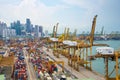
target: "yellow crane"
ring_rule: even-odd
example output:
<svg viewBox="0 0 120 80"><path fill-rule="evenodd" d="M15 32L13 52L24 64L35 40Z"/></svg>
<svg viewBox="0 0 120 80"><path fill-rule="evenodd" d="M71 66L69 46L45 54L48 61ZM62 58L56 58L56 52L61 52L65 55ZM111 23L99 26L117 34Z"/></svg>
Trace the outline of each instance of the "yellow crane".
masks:
<svg viewBox="0 0 120 80"><path fill-rule="evenodd" d="M68 60L68 64L77 70L79 70L79 65L81 65L81 64L87 68L91 70L92 70L92 64L91 59L89 62L88 57L90 55L92 55L92 46L109 46L106 44L93 44L94 38L94 34L96 25L96 21L97 15L95 15L93 19L91 32L89 36L85 38L87 39L83 40L75 40L77 41L77 45L73 46L68 46L69 50L69 52L70 56L69 54ZM90 48L90 52L88 51ZM70 54L71 52L73 54ZM77 56L76 54L77 52Z"/></svg>
<svg viewBox="0 0 120 80"><path fill-rule="evenodd" d="M51 64L61 64L62 66L62 70L64 73L64 61L49 61L48 64L49 68Z"/></svg>
<svg viewBox="0 0 120 80"><path fill-rule="evenodd" d="M79 70L79 66L82 62L82 64L86 64L87 69L89 66L87 65L89 62L90 66L90 69L92 69L92 64L90 60L88 63L87 59L88 55L88 48L90 48L90 54L89 55L93 54L92 53L92 48L93 44L94 34L96 23L96 21L97 15L96 15L93 20L92 27L89 39L89 43L88 44L85 40L83 41L80 40L80 42L79 40L76 46L69 46L69 48L70 52L69 53L71 52L72 54L69 55L68 62L69 65L78 70ZM79 55L77 57L75 53L77 49L79 49L78 53L79 51ZM86 53L85 51L86 49ZM77 64L77 68L76 66Z"/></svg>
<svg viewBox="0 0 120 80"><path fill-rule="evenodd" d="M114 53L112 54L99 54L101 53L90 56L92 58L104 58L105 62L105 79L108 80L120 80L119 66L120 64L119 57L120 59L120 51L114 51ZM114 61L115 61L115 65L112 71L109 73L109 68L108 70L109 63L108 65L109 61L108 63L109 60ZM117 77L110 77L115 70L116 76Z"/></svg>
<svg viewBox="0 0 120 80"><path fill-rule="evenodd" d="M95 15L93 19L92 25L91 32L89 36L84 39L86 40L81 40L71 39L77 42L77 45L73 46L64 44L62 43L63 44L59 44L59 40L60 42L60 43L64 40L72 40L70 39L69 28L65 28L64 34L61 35L63 36L59 39L58 37L58 41L55 41L54 44L54 49L56 50L53 50L53 53L56 54L57 57L59 57L59 54L62 52L62 54L68 58L68 64L74 68L78 70L79 70L79 65L81 65L81 64L87 68L91 70L92 70L92 64L91 59L89 62L88 60L88 56L92 55L92 46L109 46L106 44L93 44L94 39L94 35L96 24L97 15ZM73 37L75 37L76 33L77 30L76 29L73 35ZM58 50L58 47L62 47L63 50L61 51L62 50ZM54 34L56 34L54 30L55 30L55 26L53 29ZM78 55L75 54L78 52ZM90 53L89 51L90 49ZM63 49L64 48L66 49Z"/></svg>
<svg viewBox="0 0 120 80"><path fill-rule="evenodd" d="M61 54L65 56L66 58L68 55L68 49L63 49L63 45L64 47L63 42L64 40L68 40L70 37L69 32L69 28L65 28L64 33L60 35L58 39L59 42L58 47L58 51L57 56L58 58L60 53Z"/></svg>
<svg viewBox="0 0 120 80"><path fill-rule="evenodd" d="M57 36L57 31L59 23L57 23L56 26L53 27L53 30L52 37L56 38Z"/></svg>

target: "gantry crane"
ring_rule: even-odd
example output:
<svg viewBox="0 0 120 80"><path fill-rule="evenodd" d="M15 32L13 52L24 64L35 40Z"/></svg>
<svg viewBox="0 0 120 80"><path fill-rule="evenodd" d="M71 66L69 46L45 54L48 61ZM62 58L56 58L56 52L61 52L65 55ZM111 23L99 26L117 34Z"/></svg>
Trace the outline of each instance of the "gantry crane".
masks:
<svg viewBox="0 0 120 80"><path fill-rule="evenodd" d="M88 55L92 55L92 46L109 46L106 44L93 44L94 38L94 34L95 30L96 22L97 15L96 15L93 20L91 32L89 36L85 38L87 39L83 40L75 40L77 41L77 45L72 46L74 45L70 46L72 45L67 45L67 48L69 48L69 51L68 64L74 68L78 70L79 70L79 65L81 65L81 64L87 68L90 68L88 69L92 70L92 62L90 61L88 61ZM90 52L87 50L90 49ZM89 64L91 65L88 65Z"/></svg>
<svg viewBox="0 0 120 80"><path fill-rule="evenodd" d="M92 70L92 64L91 59L89 62L88 60L88 56L91 55L92 55L92 46L109 46L106 44L93 44L94 39L94 35L96 24L96 22L97 14L93 19L91 32L89 36L84 39L86 40L77 40L71 39L75 41L73 42L77 42L77 45L72 46L68 44L66 45L67 44L58 45L58 41L62 42L64 40L68 40L72 42L73 41L69 40L70 38L69 31L69 27L67 30L65 27L64 35L61 35L64 37L60 38L63 40L54 41L54 49L56 49L52 51L54 52L52 53L57 54L58 58L59 53L63 52L61 53L66 56L68 59L68 64L73 67L77 70L79 70L79 65L81 65L81 64L87 68L90 68L88 69ZM62 48L66 48L61 51L58 51L57 48L57 44L60 48L62 45ZM54 30L55 30L55 26L53 29L54 34L56 34ZM75 29L74 35L75 37L76 31ZM89 51L90 48L90 53Z"/></svg>
<svg viewBox="0 0 120 80"><path fill-rule="evenodd" d="M53 37L48 39L48 43L50 43L50 47L53 48L53 54L56 55L58 42L57 35L57 31L59 23L57 23L56 26L53 27L53 32L51 37Z"/></svg>
<svg viewBox="0 0 120 80"><path fill-rule="evenodd" d="M114 51L113 54L100 54L100 53L97 53L97 54L90 56L90 58L92 58L93 59L93 58L104 58L104 61L105 61L105 78L106 80L120 80L120 74L119 74L119 64L120 64L119 58L120 58L120 51ZM109 64L108 64L110 59L111 61L115 61L115 65L111 73L109 73L109 69L108 69ZM115 71L116 74L116 77L110 77L112 74ZM96 60L94 59L94 60Z"/></svg>
<svg viewBox="0 0 120 80"><path fill-rule="evenodd" d="M78 70L79 70L79 66L81 63L86 64L86 67L88 67L87 64L90 63L90 69L92 69L91 61L89 62L87 61L88 53L88 48L90 48L90 56L92 53L92 48L93 44L94 34L96 23L96 21L97 15L96 15L93 20L92 28L91 32L89 36L90 36L89 39L89 44L86 42L84 41L86 40L82 41L81 40L76 44L78 45L73 46L69 46L68 44L69 51L69 55L70 53L68 60L68 64ZM79 55L76 55L75 53L77 49L79 53ZM77 66L78 67L75 66L76 64ZM86 48L86 53L85 51Z"/></svg>
<svg viewBox="0 0 120 80"><path fill-rule="evenodd" d="M63 34L59 36L58 40L59 42L58 47L58 51L57 55L59 58L59 54L61 54L65 56L66 57L68 57L68 53L69 55L68 51L69 50L65 48L64 49L65 45L63 45L63 41L66 40L68 40L70 38L69 29L70 28L65 28L64 33Z"/></svg>

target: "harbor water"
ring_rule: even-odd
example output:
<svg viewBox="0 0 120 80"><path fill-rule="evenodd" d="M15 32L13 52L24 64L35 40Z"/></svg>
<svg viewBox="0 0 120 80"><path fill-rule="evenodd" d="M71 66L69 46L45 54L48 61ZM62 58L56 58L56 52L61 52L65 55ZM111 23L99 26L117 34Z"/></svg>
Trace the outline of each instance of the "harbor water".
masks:
<svg viewBox="0 0 120 80"><path fill-rule="evenodd" d="M105 66L104 59L102 58L97 58L97 59L92 61L92 69L97 72L103 75L105 75ZM120 41L118 40L109 40L107 41L94 41L94 43L102 43L110 45L110 47L114 48L116 50L120 49ZM109 60L109 67L108 65L109 71L109 75L111 73L114 68L115 64L115 61L113 61ZM93 55L96 54L96 48L98 47L93 47L92 55L93 53ZM115 75L115 70L114 73L109 77L114 77ZM120 74L120 69L119 72ZM119 66L120 66L120 65L119 64Z"/></svg>

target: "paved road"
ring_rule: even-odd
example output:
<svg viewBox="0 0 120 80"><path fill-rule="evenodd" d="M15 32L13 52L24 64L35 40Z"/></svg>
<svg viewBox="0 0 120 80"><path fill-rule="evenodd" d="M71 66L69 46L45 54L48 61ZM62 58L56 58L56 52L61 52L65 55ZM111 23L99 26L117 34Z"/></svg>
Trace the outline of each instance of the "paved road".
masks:
<svg viewBox="0 0 120 80"><path fill-rule="evenodd" d="M28 53L25 49L23 49L24 57L25 55L25 60L28 72L28 80L37 80L37 78L34 70L32 65L31 64L28 59L29 59L28 56L27 52Z"/></svg>

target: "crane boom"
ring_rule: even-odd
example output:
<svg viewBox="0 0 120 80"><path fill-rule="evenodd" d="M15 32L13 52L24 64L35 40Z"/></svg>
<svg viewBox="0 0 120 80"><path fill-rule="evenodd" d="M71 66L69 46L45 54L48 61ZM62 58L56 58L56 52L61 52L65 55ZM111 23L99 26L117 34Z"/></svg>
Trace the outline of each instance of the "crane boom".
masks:
<svg viewBox="0 0 120 80"><path fill-rule="evenodd" d="M96 24L96 20L97 16L96 14L93 20L91 32L90 37L90 45L92 46L93 45L94 35Z"/></svg>

